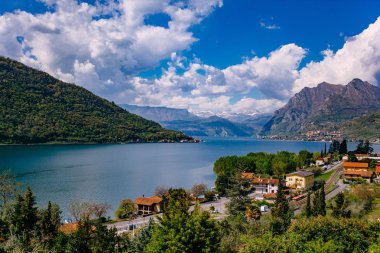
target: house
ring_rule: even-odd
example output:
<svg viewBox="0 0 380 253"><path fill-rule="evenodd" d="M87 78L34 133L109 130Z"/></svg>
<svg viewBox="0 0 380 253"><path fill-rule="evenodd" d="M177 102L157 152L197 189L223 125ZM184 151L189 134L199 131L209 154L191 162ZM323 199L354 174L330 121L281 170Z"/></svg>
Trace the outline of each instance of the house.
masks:
<svg viewBox="0 0 380 253"><path fill-rule="evenodd" d="M343 165L344 169L343 172L345 176L346 179L351 179L360 178L367 179L367 180L371 178L373 174L373 171L368 170L369 165L367 164L369 163L355 162L344 162Z"/></svg>
<svg viewBox="0 0 380 253"><path fill-rule="evenodd" d="M254 188L255 186L255 193L263 193L261 194L270 193L277 193L278 185L280 183L280 179L266 178L257 177L253 179L252 184Z"/></svg>
<svg viewBox="0 0 380 253"><path fill-rule="evenodd" d="M355 154L356 157L358 161L362 161L361 160L370 158L370 155L366 154Z"/></svg>
<svg viewBox="0 0 380 253"><path fill-rule="evenodd" d="M298 189L303 190L310 189L314 184L314 173L307 171L298 171L286 175L286 186L293 189Z"/></svg>
<svg viewBox="0 0 380 253"><path fill-rule="evenodd" d="M145 197L144 195L141 197L137 198L134 202L137 206L137 213L143 215L147 215L161 212L161 208L160 206L162 202L163 201L161 197L157 196Z"/></svg>
<svg viewBox="0 0 380 253"><path fill-rule="evenodd" d="M380 173L380 162L377 162L376 165L376 170L375 171L378 176Z"/></svg>
<svg viewBox="0 0 380 253"><path fill-rule="evenodd" d="M322 158L317 158L316 161L316 166L320 167L324 165L325 164L325 160Z"/></svg>

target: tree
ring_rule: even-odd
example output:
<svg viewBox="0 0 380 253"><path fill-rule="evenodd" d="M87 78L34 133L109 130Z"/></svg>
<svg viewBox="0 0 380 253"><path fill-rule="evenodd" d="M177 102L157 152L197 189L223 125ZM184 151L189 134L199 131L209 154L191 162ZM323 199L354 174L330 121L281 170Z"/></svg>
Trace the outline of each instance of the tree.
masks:
<svg viewBox="0 0 380 253"><path fill-rule="evenodd" d="M354 152L350 151L349 153L348 151L348 161L351 162L357 162L358 160Z"/></svg>
<svg viewBox="0 0 380 253"><path fill-rule="evenodd" d="M340 148L340 142L336 140L333 140L331 144L330 145L329 149L329 153L332 154L336 152L339 152Z"/></svg>
<svg viewBox="0 0 380 253"><path fill-rule="evenodd" d="M91 203L91 204L90 208L93 214L99 219L105 216L110 209L112 207L107 203Z"/></svg>
<svg viewBox="0 0 380 253"><path fill-rule="evenodd" d="M11 170L5 170L7 171L2 171L0 174L0 218L3 214L4 210L4 208L6 208L9 203L16 199L16 197L20 192L20 184L16 182L16 178L15 177L10 171Z"/></svg>
<svg viewBox="0 0 380 253"><path fill-rule="evenodd" d="M260 207L257 203L253 202L247 206L246 209L245 214L247 221L255 221L260 219L261 213Z"/></svg>
<svg viewBox="0 0 380 253"><path fill-rule="evenodd" d="M365 142L362 140L360 140L355 151L355 153L360 154L369 154L373 152L373 149L371 145L367 139Z"/></svg>
<svg viewBox="0 0 380 253"><path fill-rule="evenodd" d="M275 202L271 214L272 216L271 229L274 234L281 234L286 231L290 224L292 215L291 212L288 201L285 197L285 195L283 189L283 185L280 181L278 188Z"/></svg>
<svg viewBox="0 0 380 253"><path fill-rule="evenodd" d="M308 191L307 196L307 200L306 204L305 213L306 217L311 217L312 215L311 199L311 195L310 191Z"/></svg>
<svg viewBox="0 0 380 253"><path fill-rule="evenodd" d="M60 226L61 216L61 212L58 205L56 204L52 204L49 200L47 208L39 211L39 218L38 225L40 236L41 234L42 241L51 241L58 233L58 231Z"/></svg>
<svg viewBox="0 0 380 253"><path fill-rule="evenodd" d="M132 200L130 199L125 199L121 201L118 209L116 210L115 215L116 217L121 218L130 218L134 216L136 212L136 206Z"/></svg>
<svg viewBox="0 0 380 253"><path fill-rule="evenodd" d="M297 161L298 159L298 166L301 167L308 166L310 163L311 157L312 159L312 154L306 150L302 150L300 151L299 152L298 157Z"/></svg>
<svg viewBox="0 0 380 253"><path fill-rule="evenodd" d="M345 138L341 143L339 149L339 154L343 154L341 155L347 154L348 150L347 149L347 142Z"/></svg>
<svg viewBox="0 0 380 253"><path fill-rule="evenodd" d="M89 220L94 214L94 212L92 203L88 202L76 201L72 201L74 202L70 202L68 209L70 213L74 218L77 222L81 220Z"/></svg>
<svg viewBox="0 0 380 253"><path fill-rule="evenodd" d="M319 198L320 198L319 202L320 206L319 210L320 210L319 214L323 216L327 215L326 214L326 208L325 191L324 182L323 182L319 191L320 191Z"/></svg>
<svg viewBox="0 0 380 253"><path fill-rule="evenodd" d="M207 191L207 185L205 184L194 184L191 189L191 192L193 196L197 198L202 195L205 195Z"/></svg>
<svg viewBox="0 0 380 253"><path fill-rule="evenodd" d="M351 212L350 211L346 211L347 205L348 207L348 203L347 201L344 194L341 192L334 198L332 206L332 215L337 218L342 217L348 218L351 216Z"/></svg>
<svg viewBox="0 0 380 253"><path fill-rule="evenodd" d="M132 252L137 253L145 253L146 251L147 244L150 242L154 228L155 223L152 218L151 220L150 218L148 225L141 229L140 231L137 235L133 240L131 246L131 248Z"/></svg>
<svg viewBox="0 0 380 253"><path fill-rule="evenodd" d="M154 227L151 239L148 244L145 252L151 253L160 252L176 253L177 252L216 252L220 239L219 229L216 221L211 218L209 213L200 209L199 205L196 205L193 212L189 213L188 208L189 201L188 199L188 195L184 189L170 189L168 194L165 198L166 204L162 217L158 219L158 223Z"/></svg>
<svg viewBox="0 0 380 253"><path fill-rule="evenodd" d="M227 205L228 213L233 216L241 215L245 215L246 208L251 202L250 198L248 197L249 191L244 187L242 187L244 183L244 182L241 178L239 173L232 178L231 179L231 186L229 190L228 188L227 195L230 200L228 204Z"/></svg>
<svg viewBox="0 0 380 253"><path fill-rule="evenodd" d="M161 185L162 186L157 186L155 189L155 195L158 196L162 197L166 194L168 193L169 189L169 187Z"/></svg>

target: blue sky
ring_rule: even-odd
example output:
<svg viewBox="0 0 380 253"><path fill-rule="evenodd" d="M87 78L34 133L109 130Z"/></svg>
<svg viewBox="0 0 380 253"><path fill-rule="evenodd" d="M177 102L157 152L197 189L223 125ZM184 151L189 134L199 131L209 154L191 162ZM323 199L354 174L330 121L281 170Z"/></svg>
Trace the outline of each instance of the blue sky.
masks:
<svg viewBox="0 0 380 253"><path fill-rule="evenodd" d="M117 102L186 108L195 112L216 114L231 113L267 112L282 106L287 99L304 86L314 86L322 80L343 84L353 76L346 64L347 59L335 54L341 49L344 56L351 60L357 57L359 62L368 62L370 73L365 73L366 66L358 67L355 76L377 84L378 71L376 67L378 49L373 47L372 59L369 52L354 56L361 46L368 51L368 44L378 40L377 19L380 15L380 1L308 0L301 1L291 0L222 0L154 1L148 0L134 1L126 0L115 2L103 1L95 7L95 1L49 0L40 1L26 0L0 0L0 29L13 32L3 35L11 37L0 42L0 53L41 69L61 79L79 84L102 96ZM95 38L88 40L88 47L78 42L72 42L76 29L73 21L76 17L86 36ZM64 38L73 43L61 45L79 53L77 55L46 43ZM119 31L122 35L115 39L115 22L129 27ZM103 38L88 27L108 29ZM112 74L105 64L122 71ZM327 72L328 66L337 66L333 73ZM43 52L47 44L52 57ZM361 36L371 24L375 24L371 30ZM100 24L94 22L103 17L108 17ZM110 49L114 54L114 62L109 57ZM7 16L12 20L13 24L1 18ZM17 9L25 11L27 15L16 13ZM25 39L14 42L12 36ZM83 21L83 13L88 14L89 18ZM57 17L48 17L47 13L51 13ZM350 40L355 35L357 39ZM354 62L348 66L358 64Z"/></svg>

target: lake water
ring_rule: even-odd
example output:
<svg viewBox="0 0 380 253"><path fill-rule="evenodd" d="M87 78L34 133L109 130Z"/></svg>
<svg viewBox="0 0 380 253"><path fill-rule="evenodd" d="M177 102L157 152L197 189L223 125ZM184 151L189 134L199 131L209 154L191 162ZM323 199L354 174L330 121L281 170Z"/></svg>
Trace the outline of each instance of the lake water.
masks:
<svg viewBox="0 0 380 253"><path fill-rule="evenodd" d="M182 144L177 143L169 144L136 144L114 145L58 145L0 146L0 170L9 169L17 176L17 180L25 185L29 185L37 197L38 206L45 206L49 200L58 203L63 211L63 215L67 216L67 204L74 200L89 200L108 203L112 206L111 215L117 207L120 200L126 198L136 198L143 194L150 195L154 193L154 189L159 185L190 188L195 183L205 183L212 187L215 177L212 168L215 160L224 155L244 155L250 152L276 152L282 150L297 152L302 149L307 149L311 151L320 151L325 145L321 142L275 141L256 140L249 138L204 138L206 142L197 144L190 143ZM380 151L380 145L374 145L375 151Z"/></svg>

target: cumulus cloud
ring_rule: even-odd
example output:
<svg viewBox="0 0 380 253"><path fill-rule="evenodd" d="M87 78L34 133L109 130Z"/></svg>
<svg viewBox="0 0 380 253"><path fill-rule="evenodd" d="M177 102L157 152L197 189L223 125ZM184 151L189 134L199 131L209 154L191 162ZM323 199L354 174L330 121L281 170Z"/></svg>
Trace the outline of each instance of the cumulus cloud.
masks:
<svg viewBox="0 0 380 253"><path fill-rule="evenodd" d="M40 0L49 6L49 11L42 14L33 14L22 11L0 15L0 54L19 60L28 65L45 71L62 80L76 83L89 89L97 94L120 103L186 108L195 113L202 115L270 112L284 105L289 98L306 86L312 87L323 81L345 84L354 78L361 78L375 84L380 83L380 18L361 33L346 40L344 46L335 52L328 48L321 52L324 58L319 62L310 62L301 69L300 64L307 54L308 50L292 43L280 46L266 56L255 56L243 59L240 63L222 69L203 63L199 58L188 59L180 54L198 40L192 33L190 28L198 24L217 8L222 6L222 0L185 0L181 1L131 0L116 1L111 0L93 5L72 0ZM169 60L159 78L144 78L137 75L142 71L156 68L164 60ZM169 17L168 23L163 26L145 24L148 16L162 13ZM267 29L278 29L279 27L262 22L261 26Z"/></svg>
<svg viewBox="0 0 380 253"><path fill-rule="evenodd" d="M377 20L361 33L346 40L346 41L343 47L335 52L328 49L323 51L324 59L319 62L310 61L299 73L299 77L295 82L292 92L293 93L300 91L305 86L313 87L324 81L331 83L342 84L346 84L354 78L360 78L369 82L375 85L379 85L380 81L380 17Z"/></svg>
<svg viewBox="0 0 380 253"><path fill-rule="evenodd" d="M0 55L8 56L45 71L68 82L73 82L106 96L124 89L129 86L128 80L141 71L155 67L164 59L169 58L172 53L186 49L197 40L189 30L191 26L200 22L216 8L222 5L221 0L204 0L176 1L137 0L109 1L103 4L92 5L87 3L79 3L74 0L41 0L52 10L42 14L36 15L22 11L18 11L0 16ZM145 25L146 16L158 13L167 14L171 19L166 27Z"/></svg>

